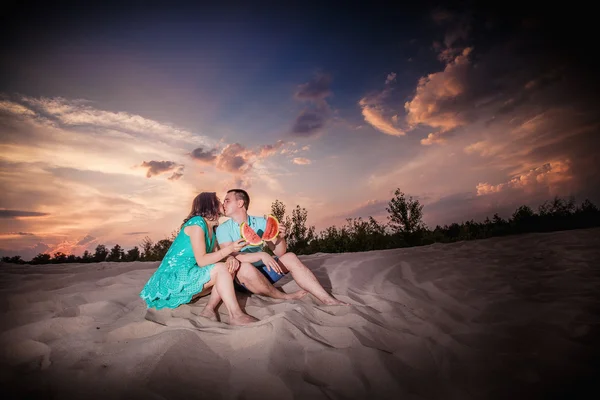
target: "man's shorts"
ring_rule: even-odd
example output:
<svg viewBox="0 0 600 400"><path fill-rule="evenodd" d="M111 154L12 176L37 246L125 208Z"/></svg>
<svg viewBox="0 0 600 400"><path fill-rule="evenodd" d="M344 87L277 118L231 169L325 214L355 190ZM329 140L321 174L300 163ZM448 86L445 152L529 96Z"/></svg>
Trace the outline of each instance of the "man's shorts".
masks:
<svg viewBox="0 0 600 400"><path fill-rule="evenodd" d="M285 274L280 274L274 270L270 269L260 261L258 261L251 264L256 268L264 275L271 284L273 284L285 276ZM253 293L246 288L243 284L238 281L237 276L234 281L236 289L242 292ZM274 256L273 258L278 262L278 257Z"/></svg>

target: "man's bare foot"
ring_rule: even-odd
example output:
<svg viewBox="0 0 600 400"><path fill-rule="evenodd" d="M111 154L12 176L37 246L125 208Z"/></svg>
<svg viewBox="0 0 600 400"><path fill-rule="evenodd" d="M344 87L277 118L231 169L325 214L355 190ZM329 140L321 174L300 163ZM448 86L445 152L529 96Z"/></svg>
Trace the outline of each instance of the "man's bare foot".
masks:
<svg viewBox="0 0 600 400"><path fill-rule="evenodd" d="M250 324L256 322L260 321L259 320L247 314L240 314L240 315L233 317L230 316L230 322L229 320L230 325L245 325Z"/></svg>
<svg viewBox="0 0 600 400"><path fill-rule="evenodd" d="M332 297L322 300L321 301L326 305L342 305L349 306L349 304L338 300Z"/></svg>
<svg viewBox="0 0 600 400"><path fill-rule="evenodd" d="M216 312L212 309L207 308L205 307L198 315L209 319L212 321L218 322L218 320Z"/></svg>
<svg viewBox="0 0 600 400"><path fill-rule="evenodd" d="M292 300L299 299L303 297L309 293L305 290L298 290L298 291L291 293L286 293L284 299L287 300Z"/></svg>

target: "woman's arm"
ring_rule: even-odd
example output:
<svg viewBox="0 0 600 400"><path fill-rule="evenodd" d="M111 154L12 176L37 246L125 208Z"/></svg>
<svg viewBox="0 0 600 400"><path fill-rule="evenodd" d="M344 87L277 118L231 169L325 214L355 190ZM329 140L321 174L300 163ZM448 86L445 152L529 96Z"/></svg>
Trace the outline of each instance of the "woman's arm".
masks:
<svg viewBox="0 0 600 400"><path fill-rule="evenodd" d="M255 253L245 252L234 251L230 254L233 256L239 261L242 262L247 262L251 263L261 261L265 253L263 252L253 252ZM235 242L226 242L222 244L224 248L234 243Z"/></svg>
<svg viewBox="0 0 600 400"><path fill-rule="evenodd" d="M224 258L231 254L234 248L234 243L232 243L228 246L212 253L206 253L205 234L204 230L199 225L191 225L184 228L184 231L190 238L191 243L195 259L199 267L202 267L219 262Z"/></svg>

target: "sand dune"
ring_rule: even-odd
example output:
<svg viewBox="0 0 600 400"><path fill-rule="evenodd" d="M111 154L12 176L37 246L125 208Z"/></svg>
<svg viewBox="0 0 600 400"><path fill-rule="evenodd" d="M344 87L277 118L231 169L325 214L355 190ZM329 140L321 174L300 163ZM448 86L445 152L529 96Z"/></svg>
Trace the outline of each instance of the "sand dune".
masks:
<svg viewBox="0 0 600 400"><path fill-rule="evenodd" d="M229 327L224 306L220 309L221 322L213 322L197 315L207 299L174 310L148 311L137 294L159 263L113 263L24 266L0 264L0 384L13 398L160 399L203 398L221 399L377 399L446 399L573 398L587 392L586 399L598 391L593 382L600 373L600 229L544 233L412 248L350 254L318 254L301 257L327 289L352 306L323 306L309 296L297 301L283 301L255 296L239 295L245 310L261 321L246 327ZM286 292L298 289L297 285L287 277L280 284Z"/></svg>

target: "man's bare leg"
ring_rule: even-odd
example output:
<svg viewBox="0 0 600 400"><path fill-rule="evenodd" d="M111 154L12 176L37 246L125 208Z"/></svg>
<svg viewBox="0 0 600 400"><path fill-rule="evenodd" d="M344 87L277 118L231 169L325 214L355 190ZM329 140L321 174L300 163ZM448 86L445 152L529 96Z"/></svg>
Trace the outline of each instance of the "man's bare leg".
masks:
<svg viewBox="0 0 600 400"><path fill-rule="evenodd" d="M292 275L297 284L303 289L304 289L313 295L322 302L327 305L349 305L334 298L328 293L324 289L318 281L315 276L298 258L294 253L285 253L283 256L279 257L279 261Z"/></svg>
<svg viewBox="0 0 600 400"><path fill-rule="evenodd" d="M237 277L240 283L244 284L245 287L254 294L266 296L278 299L290 300L295 299L299 299L307 294L306 290L301 290L291 293L285 293L275 288L263 274L255 267L250 263L241 263L240 268L237 273Z"/></svg>

